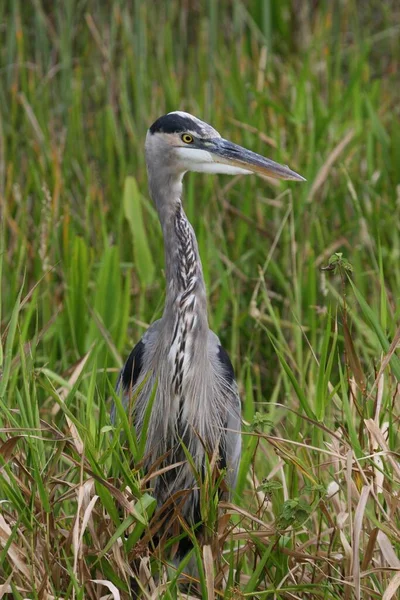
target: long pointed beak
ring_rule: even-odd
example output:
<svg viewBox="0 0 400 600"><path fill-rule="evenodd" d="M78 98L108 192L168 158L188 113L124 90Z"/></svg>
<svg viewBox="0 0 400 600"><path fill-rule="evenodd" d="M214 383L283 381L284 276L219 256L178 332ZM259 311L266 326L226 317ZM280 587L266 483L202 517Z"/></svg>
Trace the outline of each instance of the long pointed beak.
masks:
<svg viewBox="0 0 400 600"><path fill-rule="evenodd" d="M306 181L306 179L286 166L273 161L222 138L215 138L206 142L206 149L211 153L213 160L217 163L229 165L241 169L244 171L256 173L278 179L298 181Z"/></svg>

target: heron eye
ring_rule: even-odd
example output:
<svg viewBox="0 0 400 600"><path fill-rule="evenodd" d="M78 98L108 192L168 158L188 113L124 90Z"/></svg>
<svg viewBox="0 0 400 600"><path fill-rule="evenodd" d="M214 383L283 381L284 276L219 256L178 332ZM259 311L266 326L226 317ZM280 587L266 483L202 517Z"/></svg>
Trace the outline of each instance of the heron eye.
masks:
<svg viewBox="0 0 400 600"><path fill-rule="evenodd" d="M189 144L193 143L194 140L192 135L188 134L183 134L181 137L182 141L185 143Z"/></svg>

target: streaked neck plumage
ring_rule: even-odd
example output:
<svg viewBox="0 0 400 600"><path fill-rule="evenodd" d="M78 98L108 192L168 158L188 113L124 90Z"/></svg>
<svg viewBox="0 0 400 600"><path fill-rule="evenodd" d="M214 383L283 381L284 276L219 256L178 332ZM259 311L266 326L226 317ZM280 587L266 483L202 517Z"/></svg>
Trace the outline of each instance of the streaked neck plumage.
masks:
<svg viewBox="0 0 400 600"><path fill-rule="evenodd" d="M192 331L208 333L207 304L205 285L197 242L194 231L184 211L181 200L182 192L182 180L183 174L172 176L165 171L161 170L156 171L149 168L148 173L150 193L157 209L163 232L164 242L167 289L163 320L172 326L176 326L176 319L185 318L187 327Z"/></svg>

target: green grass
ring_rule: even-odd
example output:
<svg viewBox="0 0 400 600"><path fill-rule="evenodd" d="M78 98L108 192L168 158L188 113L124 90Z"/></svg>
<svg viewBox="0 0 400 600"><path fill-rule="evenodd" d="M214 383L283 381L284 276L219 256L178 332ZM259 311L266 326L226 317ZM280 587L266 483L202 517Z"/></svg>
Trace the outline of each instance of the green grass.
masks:
<svg viewBox="0 0 400 600"><path fill-rule="evenodd" d="M189 174L185 180L185 208L197 234L210 303L210 326L219 334L233 361L243 401L243 456L236 494L218 515L212 502L213 482L202 490L209 535L193 550L198 579L191 591L205 598L395 599L399 584L400 523L399 410L400 235L399 10L396 2L257 2L130 2L11 0L0 4L2 39L0 54L0 272L1 276L0 415L0 597L79 599L118 593L93 581L108 581L127 599L131 565L141 562L141 581L153 570L152 588L142 583L147 598L158 588L171 600L179 595L180 568L176 571L151 541L159 520L141 471L132 468L130 457L141 455L128 419L123 423L127 450L111 431L109 414L117 372L133 345L162 310L164 293L162 238L157 216L148 196L143 146L147 127L161 114L181 108L207 120L227 137L289 166L307 178L307 184L273 184L255 177L233 179ZM322 270L336 251L343 254L335 270Z"/></svg>

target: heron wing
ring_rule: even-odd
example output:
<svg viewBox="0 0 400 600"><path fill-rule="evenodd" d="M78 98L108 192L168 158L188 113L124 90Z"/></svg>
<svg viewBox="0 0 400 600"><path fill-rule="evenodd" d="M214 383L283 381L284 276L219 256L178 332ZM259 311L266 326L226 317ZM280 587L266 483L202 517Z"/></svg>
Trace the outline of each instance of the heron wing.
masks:
<svg viewBox="0 0 400 600"><path fill-rule="evenodd" d="M160 321L155 321L149 328L133 349L119 375L116 386L116 393L123 393L122 401L125 408L127 410L129 398L133 388L136 384L146 367L149 354L153 348L159 333L159 325ZM114 403L111 412L111 419L113 423L115 422L116 412L115 404Z"/></svg>
<svg viewBox="0 0 400 600"><path fill-rule="evenodd" d="M231 361L227 352L220 343L216 335L212 342L217 342L216 365L219 379L223 381L223 393L226 399L227 414L226 417L224 443L221 444L221 464L227 468L226 480L230 490L235 487L239 466L241 454L241 404L233 367Z"/></svg>
<svg viewBox="0 0 400 600"><path fill-rule="evenodd" d="M143 367L143 361L145 346L143 339L141 339L136 345L131 352L122 370L121 371L117 385L117 390L121 385L124 390L130 390L135 384L139 377Z"/></svg>

